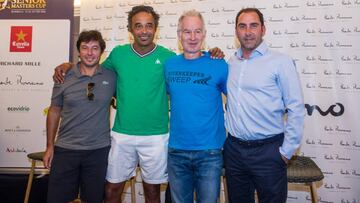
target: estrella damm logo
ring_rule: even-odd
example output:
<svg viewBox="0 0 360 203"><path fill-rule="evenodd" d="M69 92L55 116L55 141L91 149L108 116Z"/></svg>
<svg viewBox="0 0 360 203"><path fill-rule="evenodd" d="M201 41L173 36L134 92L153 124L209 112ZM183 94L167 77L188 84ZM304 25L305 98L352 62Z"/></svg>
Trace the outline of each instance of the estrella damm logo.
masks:
<svg viewBox="0 0 360 203"><path fill-rule="evenodd" d="M335 117L343 115L345 111L344 105L340 103L335 103L337 104L332 105L326 110L325 111L321 109L318 105L313 105L305 104L305 107L307 111L307 113L310 117L312 115L314 110L317 110L321 116L328 116L326 115L330 114ZM340 108L335 108L338 106Z"/></svg>
<svg viewBox="0 0 360 203"><path fill-rule="evenodd" d="M10 52L31 52L32 48L32 26L11 26L10 43Z"/></svg>

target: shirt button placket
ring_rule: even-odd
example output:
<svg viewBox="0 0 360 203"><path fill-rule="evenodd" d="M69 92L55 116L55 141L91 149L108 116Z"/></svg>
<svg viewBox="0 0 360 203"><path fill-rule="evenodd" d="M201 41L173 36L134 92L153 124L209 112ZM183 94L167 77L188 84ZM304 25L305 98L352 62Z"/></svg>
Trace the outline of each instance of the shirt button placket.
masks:
<svg viewBox="0 0 360 203"><path fill-rule="evenodd" d="M241 92L242 90L242 86L244 74L244 68L246 67L247 61L248 60L242 60L241 63L239 77L238 85L239 84L238 88L239 86L238 91Z"/></svg>

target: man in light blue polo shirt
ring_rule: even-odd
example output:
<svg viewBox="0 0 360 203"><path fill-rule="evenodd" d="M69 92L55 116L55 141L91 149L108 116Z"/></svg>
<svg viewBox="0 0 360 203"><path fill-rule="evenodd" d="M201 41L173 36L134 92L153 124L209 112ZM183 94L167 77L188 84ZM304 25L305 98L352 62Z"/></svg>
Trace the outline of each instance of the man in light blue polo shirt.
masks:
<svg viewBox="0 0 360 203"><path fill-rule="evenodd" d="M303 132L304 114L304 107L301 86L294 62L289 56L269 50L262 38L266 32L262 13L256 8L248 8L240 11L236 17L236 34L240 42L241 46L236 53L229 61L229 73L227 85L228 96L226 119L226 127L229 134L224 146L224 161L230 202L253 202L255 185L260 203L279 203L286 202L287 194L287 183L286 164L300 144ZM284 116L287 111L287 121L284 120Z"/></svg>

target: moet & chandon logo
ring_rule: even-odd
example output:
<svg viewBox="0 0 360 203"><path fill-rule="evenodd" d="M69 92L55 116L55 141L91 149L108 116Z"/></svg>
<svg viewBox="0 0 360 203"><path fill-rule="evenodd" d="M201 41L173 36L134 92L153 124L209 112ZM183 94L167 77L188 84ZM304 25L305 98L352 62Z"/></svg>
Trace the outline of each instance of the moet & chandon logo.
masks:
<svg viewBox="0 0 360 203"><path fill-rule="evenodd" d="M10 52L31 52L32 50L32 26L11 26L10 43Z"/></svg>

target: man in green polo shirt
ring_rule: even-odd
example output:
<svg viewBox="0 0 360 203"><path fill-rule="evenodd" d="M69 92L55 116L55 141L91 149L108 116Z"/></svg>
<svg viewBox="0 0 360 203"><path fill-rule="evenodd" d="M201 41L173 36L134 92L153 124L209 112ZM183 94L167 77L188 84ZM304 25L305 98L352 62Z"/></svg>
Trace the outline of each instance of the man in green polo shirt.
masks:
<svg viewBox="0 0 360 203"><path fill-rule="evenodd" d="M176 54L169 50L153 42L155 32L158 25L159 16L150 6L136 6L129 12L128 21L128 28L134 37L134 43L115 47L102 65L112 69L118 74L117 93L117 111L112 133L112 142L107 173L106 202L119 202L125 183L127 180L136 175L136 167L140 165L146 202L160 202L160 183L167 183L167 162L168 128L168 101L165 88L164 71L163 65L166 59Z"/></svg>

